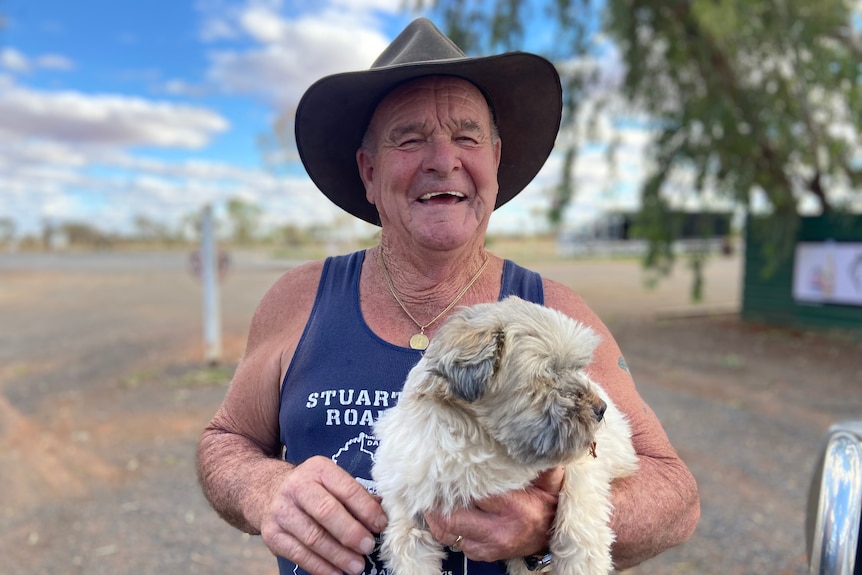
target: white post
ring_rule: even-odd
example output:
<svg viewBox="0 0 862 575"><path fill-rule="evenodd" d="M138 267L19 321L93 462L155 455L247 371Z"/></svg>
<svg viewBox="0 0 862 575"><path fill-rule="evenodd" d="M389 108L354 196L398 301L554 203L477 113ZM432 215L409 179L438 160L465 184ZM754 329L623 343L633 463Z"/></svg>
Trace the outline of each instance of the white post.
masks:
<svg viewBox="0 0 862 575"><path fill-rule="evenodd" d="M201 223L201 246L200 250L201 262L201 278L203 290L203 316L204 330L205 360L212 365L219 363L221 356L221 336L219 290L218 267L214 220L212 206L207 204L203 209Z"/></svg>

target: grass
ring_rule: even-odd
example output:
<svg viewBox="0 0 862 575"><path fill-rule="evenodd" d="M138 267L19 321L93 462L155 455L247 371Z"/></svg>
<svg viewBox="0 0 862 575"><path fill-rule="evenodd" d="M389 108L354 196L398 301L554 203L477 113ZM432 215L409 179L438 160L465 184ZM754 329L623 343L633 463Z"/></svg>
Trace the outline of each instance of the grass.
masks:
<svg viewBox="0 0 862 575"><path fill-rule="evenodd" d="M135 372L122 380L121 385L126 388L133 389L149 382L159 382L166 387L175 388L210 387L225 387L229 384L236 366L228 365L209 365L203 366L173 365L165 367L152 367Z"/></svg>

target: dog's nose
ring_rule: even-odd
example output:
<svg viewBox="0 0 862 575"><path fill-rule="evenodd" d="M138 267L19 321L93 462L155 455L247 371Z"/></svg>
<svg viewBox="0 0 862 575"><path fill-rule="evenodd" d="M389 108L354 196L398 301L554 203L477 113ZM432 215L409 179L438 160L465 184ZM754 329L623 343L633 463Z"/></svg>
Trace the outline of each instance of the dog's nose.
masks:
<svg viewBox="0 0 862 575"><path fill-rule="evenodd" d="M593 404L593 411L597 421L600 422L602 421L607 408L606 402L600 399L597 399L596 403Z"/></svg>

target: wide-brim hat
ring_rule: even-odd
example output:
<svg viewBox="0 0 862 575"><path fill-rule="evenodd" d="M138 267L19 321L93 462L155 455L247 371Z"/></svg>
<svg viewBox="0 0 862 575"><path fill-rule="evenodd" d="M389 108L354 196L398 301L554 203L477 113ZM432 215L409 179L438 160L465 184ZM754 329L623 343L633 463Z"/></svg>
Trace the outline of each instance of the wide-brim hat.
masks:
<svg viewBox="0 0 862 575"><path fill-rule="evenodd" d="M495 209L508 202L525 188L541 169L551 152L560 126L562 103L560 78L553 64L543 57L525 52L511 52L483 57L470 58L428 19L419 18L408 25L367 70L335 74L321 79L308 88L299 103L295 118L295 136L300 157L310 178L329 199L345 211L372 224L380 225L376 207L368 202L356 161L356 154L375 109L384 96L397 86L409 80L430 75L450 75L468 80L483 92L492 110L502 141L502 152L498 175L499 188Z"/></svg>

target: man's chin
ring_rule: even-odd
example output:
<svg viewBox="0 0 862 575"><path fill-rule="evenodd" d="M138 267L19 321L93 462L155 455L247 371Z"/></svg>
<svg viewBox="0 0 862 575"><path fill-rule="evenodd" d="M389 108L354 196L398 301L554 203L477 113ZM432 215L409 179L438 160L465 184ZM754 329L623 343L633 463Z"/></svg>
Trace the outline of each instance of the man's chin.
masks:
<svg viewBox="0 0 862 575"><path fill-rule="evenodd" d="M483 237L486 227L479 224L474 217L457 220L416 221L410 228L410 232L415 241L426 248L441 251L446 251L460 248L471 242Z"/></svg>

